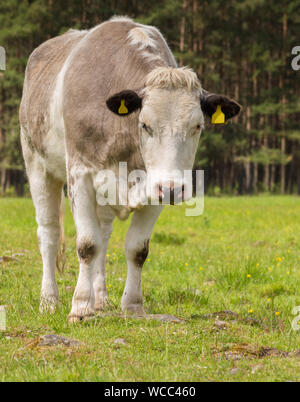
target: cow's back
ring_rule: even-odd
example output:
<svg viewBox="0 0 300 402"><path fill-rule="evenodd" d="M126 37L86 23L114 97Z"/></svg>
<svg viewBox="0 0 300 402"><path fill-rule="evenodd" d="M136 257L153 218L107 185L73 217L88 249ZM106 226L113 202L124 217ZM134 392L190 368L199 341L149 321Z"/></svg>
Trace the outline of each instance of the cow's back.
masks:
<svg viewBox="0 0 300 402"><path fill-rule="evenodd" d="M45 138L49 132L50 122L50 104L56 84L57 77L71 51L76 45L85 35L86 31L69 30L68 32L60 36L51 39L47 41L34 50L30 57L26 68L23 92L22 100L20 110L20 123L35 150L44 155L46 150L44 146Z"/></svg>

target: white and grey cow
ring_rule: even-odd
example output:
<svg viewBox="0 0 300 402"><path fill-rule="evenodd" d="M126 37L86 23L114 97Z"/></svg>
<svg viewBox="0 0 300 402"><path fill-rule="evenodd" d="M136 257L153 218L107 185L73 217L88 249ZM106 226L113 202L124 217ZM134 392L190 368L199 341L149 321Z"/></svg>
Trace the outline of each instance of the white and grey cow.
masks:
<svg viewBox="0 0 300 402"><path fill-rule="evenodd" d="M183 183L179 184L173 172L192 169L200 134L204 124L204 114L211 116L220 104L227 120L239 113L240 107L237 103L222 95L211 94L203 90L195 73L189 68L178 68L173 56L162 35L156 28L139 24L125 17L116 17L88 31L71 30L42 44L32 54L27 65L20 114L22 147L38 224L38 235L43 264L43 273L40 309L53 311L59 299L55 275L55 267L59 249L61 231L60 210L63 199L63 187L66 181L77 234L76 243L80 267L78 282L74 293L69 322L76 322L103 309L108 299L105 278L105 260L107 247L115 216L124 219L133 211L131 224L126 237L126 255L128 266L128 273L121 304L123 310L144 315L141 281L142 267L148 253L149 240L155 223L163 207L159 202L168 191L173 197L176 191L182 194L188 192ZM158 200L158 205L131 204L117 205L100 205L97 201L97 180L99 173L109 169L117 174L119 162L127 162L128 173L138 169L147 172L153 179L147 189L146 197Z"/></svg>

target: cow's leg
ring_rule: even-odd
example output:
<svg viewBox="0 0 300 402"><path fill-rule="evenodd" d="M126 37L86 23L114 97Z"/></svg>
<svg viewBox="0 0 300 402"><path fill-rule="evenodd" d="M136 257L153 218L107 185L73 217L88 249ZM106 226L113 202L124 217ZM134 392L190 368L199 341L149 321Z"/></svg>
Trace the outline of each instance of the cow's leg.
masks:
<svg viewBox="0 0 300 402"><path fill-rule="evenodd" d="M59 216L63 183L55 179L47 172L42 164L38 160L35 156L27 165L27 173L29 178L30 188L36 212L36 218L38 226L38 235L40 250L43 262L43 272L40 311L45 311L54 312L58 299L58 290L55 277L55 273L56 259L59 251L60 231Z"/></svg>
<svg viewBox="0 0 300 402"><path fill-rule="evenodd" d="M147 257L150 237L155 223L162 209L162 206L147 206L142 209L135 211L133 215L131 224L127 234L125 248L128 267L128 272L124 292L122 298L122 310L131 312L138 315L144 315L142 290L141 285L141 275L143 265Z"/></svg>
<svg viewBox="0 0 300 402"><path fill-rule="evenodd" d="M75 322L80 321L89 316L94 315L94 307L95 297L93 287L93 270L100 251L101 241L101 232L97 214L97 209L96 196L91 177L89 173L83 173L69 177L69 195L71 199L71 205L77 233L76 244L80 267L79 275L77 285L73 296L72 307L69 317L69 322Z"/></svg>
<svg viewBox="0 0 300 402"><path fill-rule="evenodd" d="M94 283L93 283L95 298L95 311L99 312L103 310L106 305L108 301L108 295L106 286L105 273L105 265L108 242L112 232L112 226L115 215L114 214L109 206L105 206L101 207L99 206L97 210L101 231L101 242L100 251L97 259L95 263L94 272Z"/></svg>

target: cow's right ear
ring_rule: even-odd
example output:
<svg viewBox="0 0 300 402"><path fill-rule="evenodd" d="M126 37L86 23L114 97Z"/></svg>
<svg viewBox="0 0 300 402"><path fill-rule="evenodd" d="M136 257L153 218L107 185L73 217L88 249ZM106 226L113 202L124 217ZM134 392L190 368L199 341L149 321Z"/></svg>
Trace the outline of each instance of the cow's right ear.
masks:
<svg viewBox="0 0 300 402"><path fill-rule="evenodd" d="M107 107L114 113L120 116L126 116L141 108L142 104L142 100L137 93L131 90L125 90L110 97L106 102Z"/></svg>

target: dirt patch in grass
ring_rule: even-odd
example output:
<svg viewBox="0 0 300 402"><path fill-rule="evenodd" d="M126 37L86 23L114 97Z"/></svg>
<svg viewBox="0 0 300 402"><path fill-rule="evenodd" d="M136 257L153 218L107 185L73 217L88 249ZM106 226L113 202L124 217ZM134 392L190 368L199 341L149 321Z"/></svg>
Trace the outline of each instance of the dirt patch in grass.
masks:
<svg viewBox="0 0 300 402"><path fill-rule="evenodd" d="M288 352L279 350L277 348L273 348L265 346L253 345L246 343L241 343L237 344L229 344L220 350L213 348L212 353L215 357L222 359L224 358L230 360L253 359L260 359L268 357L279 357L283 358L294 357L300 357L300 350L292 351Z"/></svg>

